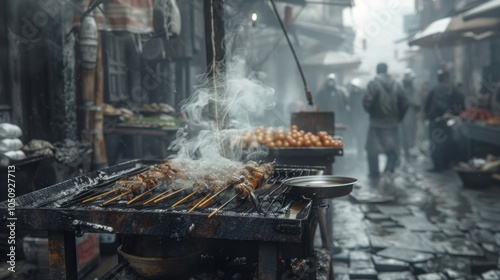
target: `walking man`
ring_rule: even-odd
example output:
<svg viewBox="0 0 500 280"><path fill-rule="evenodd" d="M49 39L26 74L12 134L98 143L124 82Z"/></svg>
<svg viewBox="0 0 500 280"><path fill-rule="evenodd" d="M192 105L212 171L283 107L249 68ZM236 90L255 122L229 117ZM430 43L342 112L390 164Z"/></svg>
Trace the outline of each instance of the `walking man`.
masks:
<svg viewBox="0 0 500 280"><path fill-rule="evenodd" d="M366 94L363 100L363 105L369 116L369 126L366 144L367 157L369 170L369 177L375 178L379 177L379 154L384 153L387 157L387 162L385 168L385 173L393 173L397 165L400 147L399 143L398 126L402 120L409 106L408 100L403 89L388 73L388 66L384 63L380 63L376 67L377 75L368 85Z"/></svg>
<svg viewBox="0 0 500 280"><path fill-rule="evenodd" d="M417 135L417 115L421 108L419 97L413 85L413 80L414 78L413 73L410 69L406 69L402 83L402 87L404 90L408 99L410 105L401 123L400 129L400 133L402 148L404 156L407 161L411 160L410 153L411 149L415 146Z"/></svg>
<svg viewBox="0 0 500 280"><path fill-rule="evenodd" d="M450 82L450 76L448 72L443 70L438 70L438 80L439 84L431 90L425 103L425 111L426 117L429 121L429 138L431 146L431 157L433 164L433 168L429 171L438 172L447 169L453 160L453 140L452 129L447 125L447 121L454 115L460 114L464 107L464 97L461 93L454 89Z"/></svg>

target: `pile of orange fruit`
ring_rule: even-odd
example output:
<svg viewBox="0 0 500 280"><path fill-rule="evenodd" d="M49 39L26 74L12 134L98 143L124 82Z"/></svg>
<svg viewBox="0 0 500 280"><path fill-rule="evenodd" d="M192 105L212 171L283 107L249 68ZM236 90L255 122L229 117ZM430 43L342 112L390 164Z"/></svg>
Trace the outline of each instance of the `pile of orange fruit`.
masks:
<svg viewBox="0 0 500 280"><path fill-rule="evenodd" d="M292 148L315 147L321 147L336 148L343 147L343 141L340 139L336 139L325 131L320 131L315 134L301 130L296 125L292 125L290 130L286 130L282 128L275 129L271 127L269 128L260 127L251 132L244 133L241 140L244 149L251 148L256 148L262 145L264 145L270 148Z"/></svg>

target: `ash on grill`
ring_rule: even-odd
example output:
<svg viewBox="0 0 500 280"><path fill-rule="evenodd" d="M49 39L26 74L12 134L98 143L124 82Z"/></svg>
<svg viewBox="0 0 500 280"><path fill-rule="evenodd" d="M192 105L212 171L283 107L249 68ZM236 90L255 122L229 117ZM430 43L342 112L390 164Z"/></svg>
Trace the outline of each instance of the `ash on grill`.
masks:
<svg viewBox="0 0 500 280"><path fill-rule="evenodd" d="M280 184L282 180L292 176L302 175L307 170L288 168L286 171L273 163L266 163L260 164L251 160L242 166L228 165L222 168L206 166L206 164L191 160L185 160L175 165L171 162L167 162L153 166L146 170L135 175L123 178L91 190L64 203L64 207L73 207L88 204L98 208L114 203L113 207L121 207L125 204L119 202L126 201L125 205L136 208L166 206L177 207L181 209L187 209L191 212L197 210L209 209L229 193L230 197L218 208L212 211L209 218L232 202L236 200L236 205L245 206L247 211L253 209L262 212L276 211L282 207L282 202L276 207L276 202L285 201L276 199L286 191ZM116 195L115 197L108 199L110 195ZM302 174L295 174L298 170Z"/></svg>

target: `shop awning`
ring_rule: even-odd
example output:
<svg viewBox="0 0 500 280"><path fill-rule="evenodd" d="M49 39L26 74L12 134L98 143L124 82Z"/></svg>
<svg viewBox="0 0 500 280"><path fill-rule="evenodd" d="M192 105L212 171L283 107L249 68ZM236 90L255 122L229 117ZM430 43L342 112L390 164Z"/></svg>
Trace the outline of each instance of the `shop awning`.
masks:
<svg viewBox="0 0 500 280"><path fill-rule="evenodd" d="M361 63L361 59L354 55L345 52L337 51L325 51L314 55L302 60L302 65L306 67L308 66L321 67L333 70L352 70L358 68Z"/></svg>
<svg viewBox="0 0 500 280"><path fill-rule="evenodd" d="M154 32L153 21L153 0L111 0L109 1L105 1L99 5L99 8L93 10L94 15L98 29L108 31L123 31L140 34L149 33ZM85 11L89 7L89 3L93 3L95 1L87 0L83 0L81 4L82 10ZM80 15L74 17L74 24L79 27L80 24Z"/></svg>
<svg viewBox="0 0 500 280"><path fill-rule="evenodd" d="M296 30L303 33L305 35L309 35L321 39L325 37L325 36L342 40L346 37L340 28L334 26L324 25L316 23L297 21L293 25Z"/></svg>
<svg viewBox="0 0 500 280"><path fill-rule="evenodd" d="M471 9L463 14L463 17L466 21L478 18L496 18L500 17L500 0L491 0L487 2L476 7Z"/></svg>
<svg viewBox="0 0 500 280"><path fill-rule="evenodd" d="M470 36L471 32L475 34L482 34L486 32L495 32L500 26L500 19L494 18L479 18L467 21L464 21L461 15L458 16L443 18L433 22L423 30L417 33L409 42L410 47L415 45L425 47L433 46L437 44L452 44L457 41L464 40L469 40L475 36ZM464 34L469 34L469 36L464 36Z"/></svg>

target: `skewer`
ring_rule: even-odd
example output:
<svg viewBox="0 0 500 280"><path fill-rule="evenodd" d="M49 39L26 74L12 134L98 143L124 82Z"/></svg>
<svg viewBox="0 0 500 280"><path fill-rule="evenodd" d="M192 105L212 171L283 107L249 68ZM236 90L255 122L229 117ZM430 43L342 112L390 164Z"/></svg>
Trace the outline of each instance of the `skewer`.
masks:
<svg viewBox="0 0 500 280"><path fill-rule="evenodd" d="M83 203L86 203L94 200L108 195L114 192L116 190L112 190L105 192L95 196L88 198L84 200L83 199Z"/></svg>
<svg viewBox="0 0 500 280"><path fill-rule="evenodd" d="M155 187L151 188L143 193L133 198L127 202L127 205L129 205L149 193L158 186L153 186Z"/></svg>
<svg viewBox="0 0 500 280"><path fill-rule="evenodd" d="M143 203L143 205L146 205L150 203L159 198L171 190L172 189L169 189L159 194Z"/></svg>
<svg viewBox="0 0 500 280"><path fill-rule="evenodd" d="M205 201L210 195L210 193L208 194L204 197L189 210L189 212L192 212L193 211Z"/></svg>
<svg viewBox="0 0 500 280"><path fill-rule="evenodd" d="M199 205L199 207L203 207L204 206L210 201L220 194L224 191L228 189L231 185L229 185L225 187L213 195L209 198Z"/></svg>
<svg viewBox="0 0 500 280"><path fill-rule="evenodd" d="M178 190L166 195L155 200L153 201L156 203L157 203L174 195L186 189L187 187L186 188L182 188Z"/></svg>
<svg viewBox="0 0 500 280"><path fill-rule="evenodd" d="M223 208L228 205L228 204L236 198L239 196L237 195L234 196L218 208L212 212L212 213L208 215L208 218L211 218L213 216Z"/></svg>
<svg viewBox="0 0 500 280"><path fill-rule="evenodd" d="M196 192L192 192L192 193L183 198L171 206L173 208L177 206L178 205L179 205L184 202L195 194L196 194Z"/></svg>
<svg viewBox="0 0 500 280"><path fill-rule="evenodd" d="M133 190L129 190L129 191L123 193L109 200L104 202L102 205L102 206L106 205L127 195L131 193L132 193Z"/></svg>

